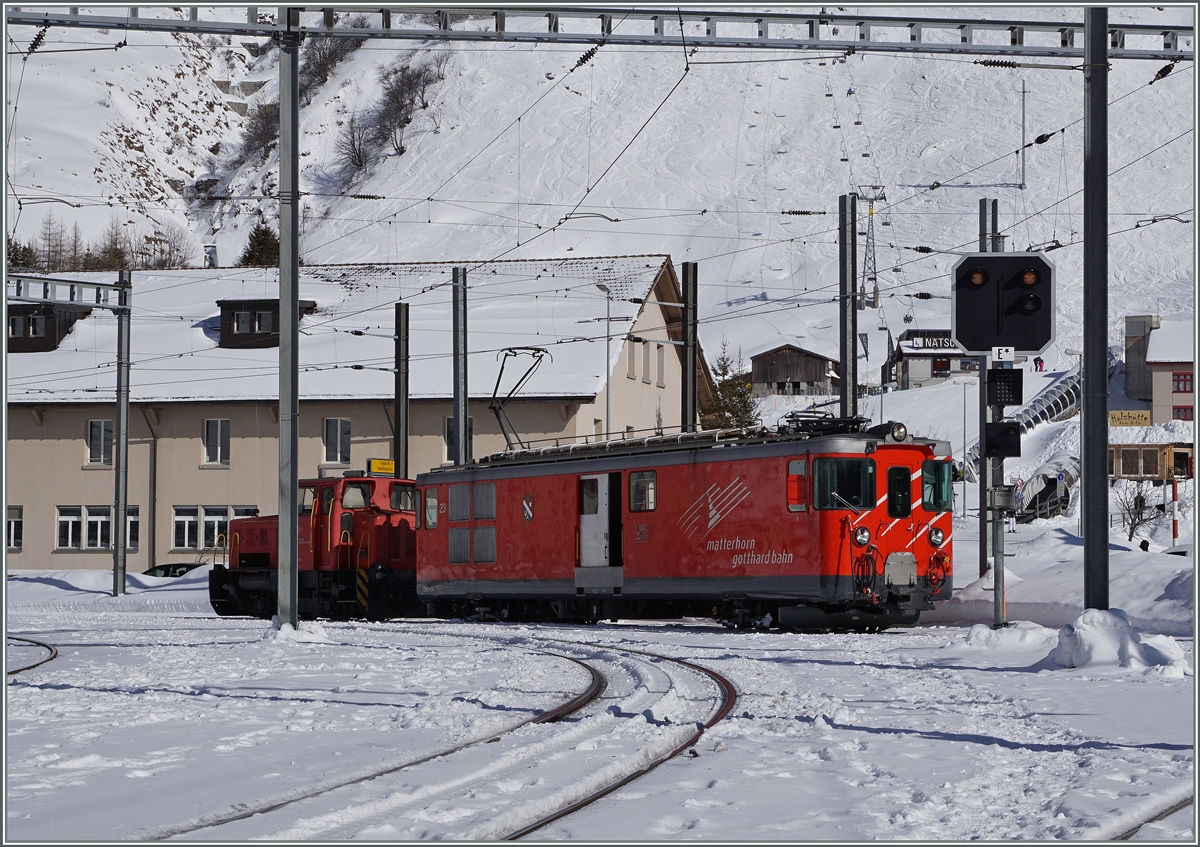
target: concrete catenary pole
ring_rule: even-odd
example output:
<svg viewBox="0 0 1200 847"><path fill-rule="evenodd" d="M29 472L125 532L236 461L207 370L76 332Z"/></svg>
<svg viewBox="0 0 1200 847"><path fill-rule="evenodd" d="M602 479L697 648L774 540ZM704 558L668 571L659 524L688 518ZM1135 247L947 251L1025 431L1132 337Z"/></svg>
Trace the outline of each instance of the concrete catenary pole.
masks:
<svg viewBox="0 0 1200 847"><path fill-rule="evenodd" d="M299 106L298 101L299 9L280 8L286 27L279 38L280 144L279 294L280 300L278 511L279 516L277 565L278 581L278 622L296 627L298 619L298 436L299 419L298 364L299 324L298 269L299 195L298 164Z"/></svg>
<svg viewBox="0 0 1200 847"><path fill-rule="evenodd" d="M126 590L127 526L128 460L131 294L131 271L121 270L118 279L118 333L117 342L116 415L114 438L114 508L112 533L113 537L114 597L124 595Z"/></svg>
<svg viewBox="0 0 1200 847"><path fill-rule="evenodd" d="M451 445L453 454L450 458L456 467L470 462L469 413L468 404L466 274L466 268L456 267L453 271L453 332L452 336L453 350L452 380L453 384L453 436Z"/></svg>
<svg viewBox="0 0 1200 847"><path fill-rule="evenodd" d="M393 452L394 460L394 477L408 479L409 402L409 303L397 302L395 309L395 398L394 419L395 423Z"/></svg>
<svg viewBox="0 0 1200 847"><path fill-rule="evenodd" d="M681 288L682 292L684 349L683 380L681 395L681 432L691 432L696 430L698 414L698 310L698 264L694 262L683 262L682 267Z"/></svg>
<svg viewBox="0 0 1200 847"><path fill-rule="evenodd" d="M1109 609L1107 446L1108 405L1107 364L1108 326L1108 202L1107 169L1108 165L1107 108L1108 15L1105 7L1090 7L1085 10L1084 115L1083 301L1086 305L1083 318L1083 376L1081 440L1084 554L1084 608Z"/></svg>
<svg viewBox="0 0 1200 847"><path fill-rule="evenodd" d="M855 300L857 285L857 230L856 193L839 196L839 247L840 371L840 413L843 418L857 417L857 312Z"/></svg>

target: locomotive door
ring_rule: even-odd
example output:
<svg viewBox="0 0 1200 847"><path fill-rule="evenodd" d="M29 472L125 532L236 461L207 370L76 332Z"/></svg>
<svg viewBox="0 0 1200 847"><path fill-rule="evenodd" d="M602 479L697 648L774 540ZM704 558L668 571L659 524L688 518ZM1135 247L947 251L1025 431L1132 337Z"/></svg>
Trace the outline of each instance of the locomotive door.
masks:
<svg viewBox="0 0 1200 847"><path fill-rule="evenodd" d="M608 474L591 476L581 476L579 482L579 522L580 566L585 567L607 566L609 562L609 495Z"/></svg>
<svg viewBox="0 0 1200 847"><path fill-rule="evenodd" d="M622 551L622 522L621 472L580 477L579 488L579 522L580 567L622 566L623 562Z"/></svg>

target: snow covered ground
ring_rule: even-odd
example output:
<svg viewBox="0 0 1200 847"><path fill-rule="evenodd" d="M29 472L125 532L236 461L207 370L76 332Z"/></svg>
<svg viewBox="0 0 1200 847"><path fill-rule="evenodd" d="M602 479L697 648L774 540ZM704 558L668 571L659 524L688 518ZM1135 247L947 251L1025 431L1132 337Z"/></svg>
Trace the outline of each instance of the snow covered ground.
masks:
<svg viewBox="0 0 1200 847"><path fill-rule="evenodd" d="M993 630L989 580L973 580L973 529L965 520L955 528L960 552L956 598L914 628L869 635L730 632L703 620L576 627L400 621L377 624L303 623L298 634L260 620L216 618L207 606L207 568L170 580L130 575L127 596L111 598L111 575L102 571L12 572L7 582L7 631L57 645L58 659L10 678L7 691L6 834L9 841L121 840L138 838L336 840L494 839L539 815L553 799L639 760L703 716L712 686L659 679L618 649L645 650L697 662L727 675L739 692L732 714L706 732L691 756L677 758L532 838L589 840L1098 840L1113 837L1192 795L1194 780L1194 656L1192 560L1113 542L1110 612L1082 611L1082 546L1067 526L1039 521L1008 536L1008 629ZM596 705L563 722L502 731L584 689L587 676L562 656L607 662L637 678L611 687ZM1142 829L1136 838L1194 842L1193 806ZM356 784L351 780L414 761L465 741L500 740ZM39 649L9 642L9 667L37 659ZM243 806L255 810L284 803L279 809L231 821Z"/></svg>

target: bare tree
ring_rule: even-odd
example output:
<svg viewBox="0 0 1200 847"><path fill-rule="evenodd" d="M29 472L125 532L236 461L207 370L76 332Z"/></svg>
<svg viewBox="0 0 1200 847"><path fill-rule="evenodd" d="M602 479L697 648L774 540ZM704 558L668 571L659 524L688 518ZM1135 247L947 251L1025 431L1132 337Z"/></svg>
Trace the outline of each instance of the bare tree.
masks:
<svg viewBox="0 0 1200 847"><path fill-rule="evenodd" d="M246 158L260 162L266 159L271 149L279 140L280 123L279 102L276 100L255 106L251 109L243 126L242 151Z"/></svg>
<svg viewBox="0 0 1200 847"><path fill-rule="evenodd" d="M1154 487L1145 480L1117 480L1112 487L1112 500L1122 518L1122 524L1127 530L1127 540L1132 541L1135 533L1138 528L1153 521L1158 514L1157 510L1148 503Z"/></svg>
<svg viewBox="0 0 1200 847"><path fill-rule="evenodd" d="M411 123L417 94L417 81L418 73L411 65L399 62L391 66L381 68L379 73L382 95L376 107L374 126L374 139L377 143L390 145L397 155L403 155L405 148L403 142L405 128Z"/></svg>
<svg viewBox="0 0 1200 847"><path fill-rule="evenodd" d="M369 140L371 133L370 121L365 119L358 113L352 113L343 125L342 130L335 143L335 153L354 170L360 170L365 167L369 158Z"/></svg>

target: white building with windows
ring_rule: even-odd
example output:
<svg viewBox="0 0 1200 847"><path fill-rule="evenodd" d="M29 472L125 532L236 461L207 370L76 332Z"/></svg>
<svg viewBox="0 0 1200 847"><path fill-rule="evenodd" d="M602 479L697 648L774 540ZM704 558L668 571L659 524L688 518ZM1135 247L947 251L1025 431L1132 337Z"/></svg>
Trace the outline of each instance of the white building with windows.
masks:
<svg viewBox="0 0 1200 847"><path fill-rule="evenodd" d="M524 373L529 355L503 356L505 348L543 348L547 356L505 410L523 442L560 443L680 427L682 354L681 293L670 257L652 255L489 262L473 270L469 262L301 267L299 473L302 479L364 469L367 459L393 457L395 365L395 303L402 299L410 308L409 476L446 463L451 414L451 268L467 266L469 432L474 456L505 449L505 437L488 404L495 390L504 397ZM220 557L231 518L277 512L278 436L278 274L276 269L219 268L133 274L128 485L129 573L168 561ZM82 311L72 303L70 326L49 350L29 341L27 320L10 333L7 364L6 542L9 568L110 568L114 506L113 425L115 414L116 318L106 310ZM700 404L707 403L707 372L702 363ZM611 391L611 421L606 421L606 391ZM111 283L112 274L83 276Z"/></svg>

